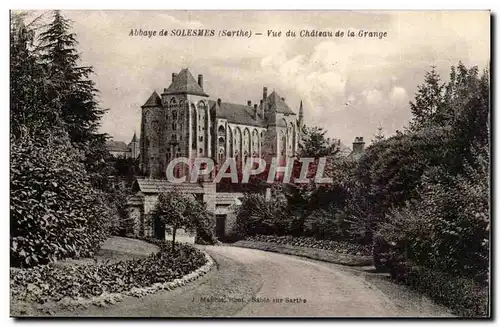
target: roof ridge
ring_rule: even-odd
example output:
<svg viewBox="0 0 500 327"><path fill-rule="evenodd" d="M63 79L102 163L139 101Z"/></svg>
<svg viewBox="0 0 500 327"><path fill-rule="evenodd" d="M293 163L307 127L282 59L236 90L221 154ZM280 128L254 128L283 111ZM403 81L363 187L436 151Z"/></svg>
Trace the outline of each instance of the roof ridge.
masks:
<svg viewBox="0 0 500 327"><path fill-rule="evenodd" d="M155 89L153 92L146 102L142 107L152 107L161 106L161 99Z"/></svg>
<svg viewBox="0 0 500 327"><path fill-rule="evenodd" d="M198 83L193 76L187 67L181 70L175 77L172 81L169 87L165 90L164 94L187 94L198 95L208 97L208 96L203 89Z"/></svg>

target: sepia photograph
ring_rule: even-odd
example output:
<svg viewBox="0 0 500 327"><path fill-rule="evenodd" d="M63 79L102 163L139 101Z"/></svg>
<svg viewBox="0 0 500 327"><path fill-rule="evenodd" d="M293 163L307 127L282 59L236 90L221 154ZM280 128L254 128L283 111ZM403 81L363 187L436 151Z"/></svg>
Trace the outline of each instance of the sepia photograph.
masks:
<svg viewBox="0 0 500 327"><path fill-rule="evenodd" d="M491 35L492 13L487 10L380 11L342 10L9 10L10 250L9 266L10 318L233 318L407 318L492 319L491 264Z"/></svg>

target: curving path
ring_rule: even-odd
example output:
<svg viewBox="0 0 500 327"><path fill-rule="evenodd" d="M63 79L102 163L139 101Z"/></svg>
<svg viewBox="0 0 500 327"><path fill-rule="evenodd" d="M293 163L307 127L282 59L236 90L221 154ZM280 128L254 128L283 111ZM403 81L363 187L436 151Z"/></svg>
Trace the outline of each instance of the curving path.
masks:
<svg viewBox="0 0 500 327"><path fill-rule="evenodd" d="M68 312L68 315L97 316L171 317L270 316L319 316L342 317L446 316L450 315L446 309L436 306L421 296L404 293L399 294L398 288L389 293L370 281L366 272L333 264L326 263L280 254L251 249L226 246L203 247L216 261L218 267L200 279L184 287L168 292L164 291L142 298L127 297L122 302L106 308L91 308L75 312Z"/></svg>

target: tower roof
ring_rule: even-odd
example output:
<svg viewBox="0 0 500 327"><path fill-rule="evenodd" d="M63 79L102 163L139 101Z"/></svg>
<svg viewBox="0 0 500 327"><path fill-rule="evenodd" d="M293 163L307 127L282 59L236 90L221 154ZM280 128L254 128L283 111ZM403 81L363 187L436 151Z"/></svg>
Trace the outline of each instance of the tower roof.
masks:
<svg viewBox="0 0 500 327"><path fill-rule="evenodd" d="M161 99L159 95L158 95L155 90L146 102L142 107L154 107L161 106Z"/></svg>
<svg viewBox="0 0 500 327"><path fill-rule="evenodd" d="M131 144L133 142L137 142L138 141L135 130L134 133L133 137L131 141Z"/></svg>
<svg viewBox="0 0 500 327"><path fill-rule="evenodd" d="M290 114L295 114L280 96L274 91L268 96L269 102L269 108L274 111L279 113Z"/></svg>
<svg viewBox="0 0 500 327"><path fill-rule="evenodd" d="M202 88L195 79L189 70L186 68L180 71L175 77L171 84L163 94L187 94L203 96L208 97L208 95L204 92Z"/></svg>

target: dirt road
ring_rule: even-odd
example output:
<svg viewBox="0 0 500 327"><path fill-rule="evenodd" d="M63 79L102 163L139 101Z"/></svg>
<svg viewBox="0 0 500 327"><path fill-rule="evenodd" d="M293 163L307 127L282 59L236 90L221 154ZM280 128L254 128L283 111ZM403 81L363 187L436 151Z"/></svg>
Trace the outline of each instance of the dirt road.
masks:
<svg viewBox="0 0 500 327"><path fill-rule="evenodd" d="M126 297L122 302L106 308L93 307L82 311L68 312L68 315L131 317L194 317L263 316L295 316L366 317L423 316L427 317L446 316L451 315L447 310L416 294L409 293L402 287L397 286L389 292L367 278L367 273L356 269L285 255L250 249L226 246L204 248L216 261L217 267L200 279L186 286L169 292L165 291L139 298Z"/></svg>

